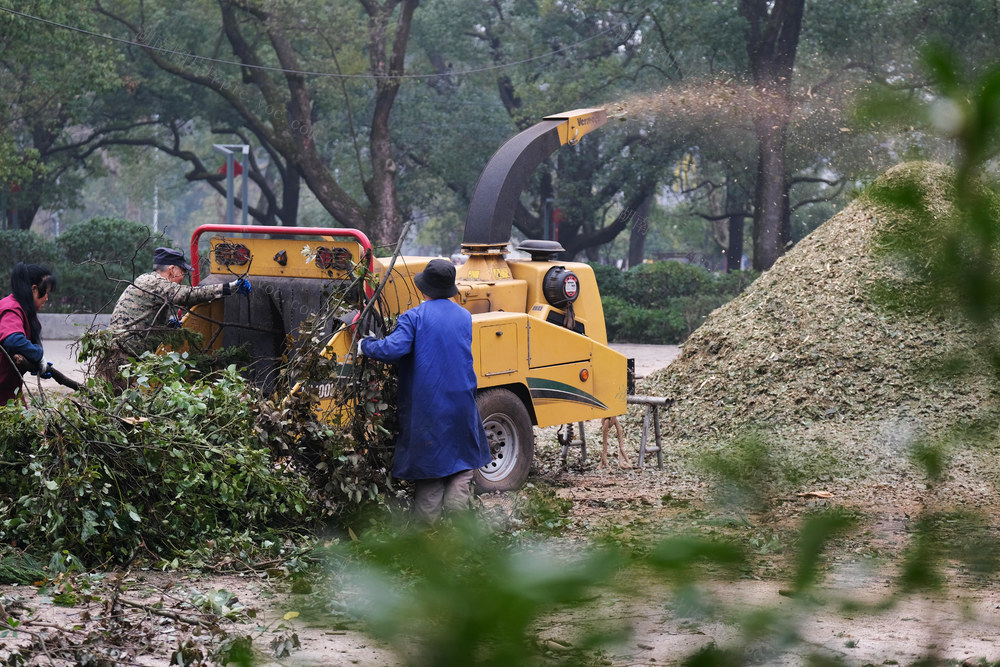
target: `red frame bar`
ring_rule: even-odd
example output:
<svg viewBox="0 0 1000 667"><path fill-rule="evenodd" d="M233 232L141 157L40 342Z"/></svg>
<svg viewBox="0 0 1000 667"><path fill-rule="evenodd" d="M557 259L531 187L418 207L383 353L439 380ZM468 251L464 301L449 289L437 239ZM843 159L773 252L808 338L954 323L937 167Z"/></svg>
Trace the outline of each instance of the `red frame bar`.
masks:
<svg viewBox="0 0 1000 667"><path fill-rule="evenodd" d="M369 271L374 273L374 256L371 243L365 234L359 230L351 228L324 228L273 226L244 225L208 224L200 226L193 232L191 242L192 285L198 286L200 279L200 267L198 245L202 234L208 232L221 232L255 234L263 235L268 234L298 235L311 236L349 236L355 239L364 251L368 251L369 261Z"/></svg>

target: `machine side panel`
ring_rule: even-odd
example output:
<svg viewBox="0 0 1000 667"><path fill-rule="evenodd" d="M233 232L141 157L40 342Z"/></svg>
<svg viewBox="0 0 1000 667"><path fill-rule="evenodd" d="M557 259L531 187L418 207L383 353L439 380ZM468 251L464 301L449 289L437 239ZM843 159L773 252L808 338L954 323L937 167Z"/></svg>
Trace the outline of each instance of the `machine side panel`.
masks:
<svg viewBox="0 0 1000 667"><path fill-rule="evenodd" d="M532 369L579 361L590 361L595 343L587 337L556 324L532 318L530 322L529 337L529 353L528 366Z"/></svg>
<svg viewBox="0 0 1000 667"><path fill-rule="evenodd" d="M544 426L620 415L626 412L627 382L627 360L625 356L605 346L564 328L536 320L530 320L529 337L531 364L525 379L533 402L538 426Z"/></svg>
<svg viewBox="0 0 1000 667"><path fill-rule="evenodd" d="M491 312L473 315L473 333L472 350L479 389L510 384L524 384L524 378L527 367L527 316L522 313Z"/></svg>

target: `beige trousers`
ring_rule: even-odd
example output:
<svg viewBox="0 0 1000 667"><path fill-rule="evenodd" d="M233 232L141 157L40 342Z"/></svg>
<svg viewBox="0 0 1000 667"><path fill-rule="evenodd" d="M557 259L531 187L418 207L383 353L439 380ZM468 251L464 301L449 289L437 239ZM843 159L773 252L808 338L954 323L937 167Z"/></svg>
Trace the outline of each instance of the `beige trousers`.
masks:
<svg viewBox="0 0 1000 667"><path fill-rule="evenodd" d="M440 517L443 512L452 512L465 510L470 507L472 470L458 472L443 478L419 480L415 480L414 513L418 520L427 524L434 524Z"/></svg>

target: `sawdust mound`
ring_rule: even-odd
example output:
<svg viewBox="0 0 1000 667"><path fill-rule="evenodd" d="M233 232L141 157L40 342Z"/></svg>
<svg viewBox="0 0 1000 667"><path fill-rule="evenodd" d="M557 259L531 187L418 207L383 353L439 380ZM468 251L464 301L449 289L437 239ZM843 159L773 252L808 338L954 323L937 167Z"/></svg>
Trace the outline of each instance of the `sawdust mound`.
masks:
<svg viewBox="0 0 1000 667"><path fill-rule="evenodd" d="M683 354L668 367L644 379L638 392L675 398L676 403L664 420L664 438L675 453L724 443L748 429L759 430L788 457L798 458L797 467L808 472L799 480L808 485L811 478L828 479L830 467L839 479L856 481L872 474L913 475L906 456L914 438L940 431L957 418L984 417L997 409L993 387L988 376L949 378L929 372L949 351L975 345L970 331L960 323L929 314L918 317L891 313L872 302L871 287L901 277L900 269L872 248L879 226L902 224L901 213L862 196L803 240L736 299L715 311L684 345ZM944 219L950 208L948 194L949 170L940 164L912 163L896 167L880 177L880 184L904 179L920 183L931 213Z"/></svg>

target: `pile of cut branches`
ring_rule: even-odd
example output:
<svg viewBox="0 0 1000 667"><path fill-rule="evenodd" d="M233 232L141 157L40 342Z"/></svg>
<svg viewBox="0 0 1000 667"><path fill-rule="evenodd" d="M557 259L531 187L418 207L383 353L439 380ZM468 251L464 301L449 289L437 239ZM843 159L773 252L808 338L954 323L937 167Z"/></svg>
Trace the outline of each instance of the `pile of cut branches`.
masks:
<svg viewBox="0 0 1000 667"><path fill-rule="evenodd" d="M391 496L392 429L395 376L387 366L368 360L358 363L325 355L330 318L342 316L353 286L332 286L323 311L304 322L296 338L289 340L273 395L266 396L231 363L219 368L219 360L237 358L232 354L152 351L116 359L113 378L90 378L80 393L32 396L27 407L12 402L0 410L0 483L8 492L0 504L0 538L45 559L53 552L65 552L91 568L141 559L154 562L250 561L269 558L272 550L331 521L346 524L363 507ZM343 408L318 419L316 386L333 387L333 402ZM84 349L94 357L111 348L109 332L99 332L84 340ZM359 270L358 283L369 277Z"/></svg>

